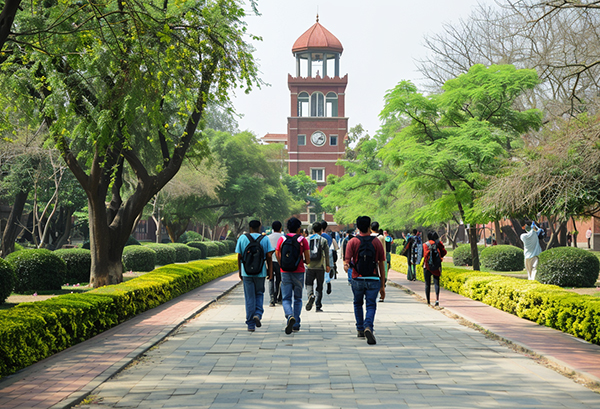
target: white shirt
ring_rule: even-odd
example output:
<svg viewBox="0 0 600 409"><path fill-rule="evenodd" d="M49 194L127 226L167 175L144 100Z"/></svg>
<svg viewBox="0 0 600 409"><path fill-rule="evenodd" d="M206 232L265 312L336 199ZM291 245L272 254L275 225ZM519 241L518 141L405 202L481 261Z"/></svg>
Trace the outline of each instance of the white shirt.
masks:
<svg viewBox="0 0 600 409"><path fill-rule="evenodd" d="M273 248L276 248L277 243L280 237L284 236L284 233L280 232L274 232L267 236ZM272 261L274 262L278 262L274 251L272 255Z"/></svg>
<svg viewBox="0 0 600 409"><path fill-rule="evenodd" d="M539 241L538 235L536 230L532 229L528 232L520 235L520 238L524 244L524 258L527 259L535 257L539 255L542 251Z"/></svg>

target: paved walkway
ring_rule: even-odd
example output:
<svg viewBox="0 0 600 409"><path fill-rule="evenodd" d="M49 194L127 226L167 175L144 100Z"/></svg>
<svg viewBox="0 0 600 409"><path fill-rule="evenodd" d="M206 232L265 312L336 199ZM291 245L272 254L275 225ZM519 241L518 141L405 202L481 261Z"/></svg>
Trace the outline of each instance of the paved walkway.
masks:
<svg viewBox="0 0 600 409"><path fill-rule="evenodd" d="M0 408L67 407L93 390L96 401L83 408L129 407L144 408L217 408L221 407L260 408L359 408L373 406L395 408L459 408L472 407L599 408L599 395L460 324L400 289L388 285L387 301L378 304L375 331L378 345L370 346L355 334L350 289L343 279L334 280L334 292L324 299L324 313L302 311L302 331L288 336L283 333L284 318L281 307L265 307L263 326L254 333L247 332L244 325L243 289L239 286L169 335L173 329L238 282L234 275L213 283L125 323L106 333L37 364L0 383ZM579 361L589 377L595 376L593 360L600 358L600 348L556 331L557 339L535 331L544 328L444 291L441 299L445 308L503 336L521 343L539 353L548 349L568 366ZM408 283L403 275L391 272L390 279L420 293L424 283ZM142 358L112 378L107 379L145 350ZM166 340L149 350L147 349L166 336ZM574 350L568 342L574 342L580 347ZM496 314L506 314L507 322ZM565 348L570 353L560 355Z"/></svg>

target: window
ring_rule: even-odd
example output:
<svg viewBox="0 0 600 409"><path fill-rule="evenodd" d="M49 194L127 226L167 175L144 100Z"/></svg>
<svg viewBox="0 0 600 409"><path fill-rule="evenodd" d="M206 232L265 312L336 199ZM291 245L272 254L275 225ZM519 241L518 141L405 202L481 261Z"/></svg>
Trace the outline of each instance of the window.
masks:
<svg viewBox="0 0 600 409"><path fill-rule="evenodd" d="M325 182L325 169L323 168L311 168L311 179L316 182Z"/></svg>
<svg viewBox="0 0 600 409"><path fill-rule="evenodd" d="M311 115L309 116L316 117L323 117L324 115L324 95L320 92L316 92L311 95Z"/></svg>
<svg viewBox="0 0 600 409"><path fill-rule="evenodd" d="M306 135L298 135L298 146L305 146L306 144Z"/></svg>
<svg viewBox="0 0 600 409"><path fill-rule="evenodd" d="M338 144L338 136L336 135L331 135L330 138L330 145L333 146L337 146Z"/></svg>
<svg viewBox="0 0 600 409"><path fill-rule="evenodd" d="M333 92L328 92L326 98L326 116L329 117L337 117L338 115L338 98L337 94Z"/></svg>
<svg viewBox="0 0 600 409"><path fill-rule="evenodd" d="M308 117L310 112L309 111L309 94L306 92L302 92L298 94L298 117Z"/></svg>
<svg viewBox="0 0 600 409"><path fill-rule="evenodd" d="M316 217L317 215L313 213L310 213L309 215L309 219L311 224L316 222L317 217Z"/></svg>

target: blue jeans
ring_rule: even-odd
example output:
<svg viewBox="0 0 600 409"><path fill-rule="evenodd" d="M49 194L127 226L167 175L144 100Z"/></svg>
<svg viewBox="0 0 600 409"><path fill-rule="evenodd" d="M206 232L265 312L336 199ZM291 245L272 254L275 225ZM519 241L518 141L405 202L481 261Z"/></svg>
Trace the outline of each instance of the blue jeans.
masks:
<svg viewBox="0 0 600 409"><path fill-rule="evenodd" d="M298 273L282 272L282 282L281 286L282 298L282 305L286 319L293 315L295 319L294 329L300 329L300 314L302 310L302 292L304 277L304 273ZM292 296L293 298L293 306L292 303Z"/></svg>
<svg viewBox="0 0 600 409"><path fill-rule="evenodd" d="M263 306L265 287L265 277L250 277L242 276L244 290L246 314L246 323L249 329L255 329L255 322L253 319L254 316L262 317L264 310Z"/></svg>
<svg viewBox="0 0 600 409"><path fill-rule="evenodd" d="M356 327L357 331L364 331L365 328L370 328L373 330L374 319L377 305L377 296L380 290L380 280L368 279L352 279L352 289L354 297L354 310L356 322ZM363 303L366 303L366 315L364 314L363 307Z"/></svg>

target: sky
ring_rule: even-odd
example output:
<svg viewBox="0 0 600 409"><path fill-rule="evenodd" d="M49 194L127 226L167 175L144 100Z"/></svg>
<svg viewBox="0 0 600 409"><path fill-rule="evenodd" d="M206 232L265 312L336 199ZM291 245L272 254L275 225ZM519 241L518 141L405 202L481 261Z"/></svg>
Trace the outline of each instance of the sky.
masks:
<svg viewBox="0 0 600 409"><path fill-rule="evenodd" d="M240 130L250 130L260 137L268 133L287 133L287 118L290 112L290 93L287 87L288 74L295 75L295 60L291 51L294 42L315 23L318 11L320 23L340 40L344 49L340 62L340 76L348 75L348 85L346 89L346 115L349 119L349 128L361 123L371 136L380 128L379 115L382 109L385 94L402 80L410 80L418 86L425 83L417 68L416 60L423 58L428 54L424 44L424 36L442 33L444 23L452 24L468 18L477 3L494 4L493 0L277 0L258 0L259 16L247 13L248 32L263 38L261 42L250 42L256 48L254 55L259 65L261 80L268 84L259 89L255 88L248 96L240 92L232 98L237 113L243 115L238 121Z"/></svg>

